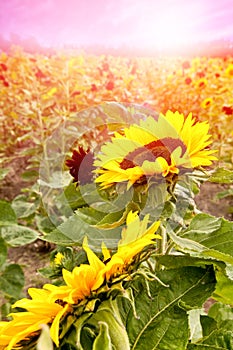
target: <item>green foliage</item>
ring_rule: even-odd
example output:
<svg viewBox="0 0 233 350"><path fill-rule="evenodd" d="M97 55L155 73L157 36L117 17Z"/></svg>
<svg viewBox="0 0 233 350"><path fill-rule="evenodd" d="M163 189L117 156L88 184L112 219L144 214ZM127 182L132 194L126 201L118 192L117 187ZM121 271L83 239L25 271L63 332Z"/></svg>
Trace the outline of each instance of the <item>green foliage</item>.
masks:
<svg viewBox="0 0 233 350"><path fill-rule="evenodd" d="M43 239L50 242L53 242L60 245L81 245L84 237L86 236L88 237L88 241L91 247L96 250L100 249L102 241L104 240L108 242L108 246L116 248L120 235L121 229L119 228L106 230L99 228L95 226L90 226L87 222L83 220L82 212L77 211L77 212L60 225L54 230L44 236Z"/></svg>
<svg viewBox="0 0 233 350"><path fill-rule="evenodd" d="M215 279L214 272L211 266L206 268L202 267L188 267L162 271L158 274L158 278L162 279L166 286L162 285L159 281L155 280L148 281L142 277L138 277L124 284L125 292L112 292L107 299L104 296L102 303L96 303L95 312L83 313L76 319L74 314L69 316L63 326L61 347L60 345L59 349L64 350L67 344L76 345L75 349L84 350L104 349L109 350L134 349L147 350L150 343L150 348L163 349L174 349L185 350L188 344L190 334L188 316L189 310L201 307L203 303L211 294L215 286ZM131 291L131 297L127 297L127 292Z"/></svg>
<svg viewBox="0 0 233 350"><path fill-rule="evenodd" d="M188 267L172 270L162 271L157 275L167 286L166 288L157 281L149 282L150 292L150 297L141 281L136 281L136 285L133 285L136 310L138 318L135 318L132 307L124 310L126 314L125 318L131 346L131 349L148 349L148 339L150 339L151 348L162 349L186 349L189 337L188 317L187 311L191 309L201 307L204 300L209 297L214 289L215 281L213 270L210 268L209 269Z"/></svg>
<svg viewBox="0 0 233 350"><path fill-rule="evenodd" d="M6 168L2 168L1 170L0 168L0 181L4 179L7 175L10 169Z"/></svg>
<svg viewBox="0 0 233 350"><path fill-rule="evenodd" d="M226 220L222 218L216 218L207 214L197 214L190 223L189 227L181 232L178 236L171 231L169 234L176 245L178 249L186 253L196 256L206 258L211 258L222 261L226 263L233 264L233 223Z"/></svg>
<svg viewBox="0 0 233 350"><path fill-rule="evenodd" d="M22 289L24 285L24 276L22 268L17 264L9 264L11 265L6 265L1 272L0 277L0 289L1 291L6 297L11 298L17 299L21 293Z"/></svg>
<svg viewBox="0 0 233 350"><path fill-rule="evenodd" d="M62 319L59 350L149 350L148 345L151 349L206 350L233 350L233 318L232 314L233 298L233 223L223 219L197 212L194 199L207 175L200 170L179 179L174 188L171 183L150 183L148 187L127 190L124 185L104 191L92 184L80 186L73 182L64 163L67 155L77 140L86 146L92 144L97 147L111 136L113 132L148 114L148 109L137 106L128 108L116 103L108 103L80 112L77 118L77 112L102 100L131 101L133 96L137 96L137 102L145 103L145 96L151 96L150 105L157 110L180 109L186 116L189 112L191 95L193 114L202 120L211 119L215 143L219 150L222 167L215 170L209 178L211 182L231 186L233 181L232 162L232 134L228 132L233 115L224 114L223 105L231 103L231 80L222 76L200 94L199 85L195 70L185 70L180 74L180 60L166 63L166 70L151 60L128 60L105 57L66 57L62 55L46 58L46 65L40 55L34 59L29 55L16 52L12 55L0 55L8 68L6 76L10 83L5 85L1 96L4 116L1 120L3 136L0 146L1 155L5 161L9 154L30 157L29 163L21 178L28 183L37 181L40 164L39 186L34 185L15 198L12 203L0 199L0 289L3 296L11 302L20 297L24 283L23 271L19 265L7 263L7 248L25 245L41 237L37 229L43 234L43 240L57 244L51 255L50 267L42 269L44 276L55 279L57 284L62 283L61 275L63 267L70 271L76 266L88 262L83 249L79 249L86 235L92 249L99 253L102 241L112 250L116 249L129 211L137 211L142 218L149 212L151 221L161 220L162 241L148 260L145 254L138 271L119 286L109 284L109 293L101 292L96 300L90 300L90 310L83 312L83 305L73 307L72 312ZM23 343L25 350L56 349L45 326L37 343L37 335ZM198 65L211 81L216 62L220 74L227 61L216 59L209 61L204 58ZM209 112L201 107L201 99L211 96L215 97L215 90L220 92L223 79L226 86L223 98ZM218 301L207 312L202 306L210 296ZM232 197L232 188L218 194L218 198ZM0 172L0 180L4 180L10 169L4 167ZM192 84L183 84L187 73L192 76ZM109 77L113 80L113 90L106 89ZM63 254L64 258L56 264L57 253ZM22 151L16 152L18 146L22 146ZM5 305L5 315L10 305ZM130 79L126 78L131 69ZM173 77L168 79L169 71ZM139 84L143 80L143 89ZM187 88L187 95L182 91ZM156 87L154 81L159 82Z"/></svg>
<svg viewBox="0 0 233 350"><path fill-rule="evenodd" d="M217 183L226 184L232 184L233 182L233 171L231 170L226 169L222 168L217 168L211 176L210 175L209 181Z"/></svg>
<svg viewBox="0 0 233 350"><path fill-rule="evenodd" d="M107 323L102 321L99 321L100 331L93 344L93 350L111 350L113 349L110 336L109 333L109 328Z"/></svg>
<svg viewBox="0 0 233 350"><path fill-rule="evenodd" d="M17 300L20 296L22 292L24 285L24 274L22 268L17 264L11 263L13 264L8 263L7 258L7 254L8 246L15 247L24 245L34 241L38 238L38 232L29 227L22 225L18 224L17 220L17 216L10 202L0 200L0 290L2 297L11 302ZM2 315L5 316L9 312L7 304L3 304L1 307Z"/></svg>
<svg viewBox="0 0 233 350"><path fill-rule="evenodd" d="M39 206L40 202L40 200L39 196L35 195L30 198L28 196L21 194L23 195L18 195L17 198L16 196L12 202L12 207L14 211L16 214L17 218L24 219L28 218L33 215L34 215Z"/></svg>
<svg viewBox="0 0 233 350"><path fill-rule="evenodd" d="M187 348L189 350L197 349L202 350L208 349L215 350L223 349L221 350L233 350L233 322L232 309L230 306L219 303L215 303L210 309L208 315L202 315L200 319L202 327L203 337L194 343L190 343Z"/></svg>
<svg viewBox="0 0 233 350"><path fill-rule="evenodd" d="M24 245L30 243L34 241L39 237L38 232L28 227L21 225L17 224L17 217L15 212L12 207L12 206L9 202L0 200L0 235L8 245L13 246L17 246ZM19 215L19 207L17 207L18 213Z"/></svg>

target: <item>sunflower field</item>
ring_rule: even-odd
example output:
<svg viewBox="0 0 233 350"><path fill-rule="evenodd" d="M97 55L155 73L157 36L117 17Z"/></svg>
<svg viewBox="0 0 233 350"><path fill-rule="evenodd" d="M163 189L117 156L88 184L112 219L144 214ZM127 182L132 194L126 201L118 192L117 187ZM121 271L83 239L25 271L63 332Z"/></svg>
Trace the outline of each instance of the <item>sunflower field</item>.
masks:
<svg viewBox="0 0 233 350"><path fill-rule="evenodd" d="M233 138L233 57L123 57L62 51L48 55L26 53L19 47L12 47L9 53L0 52L0 135L0 297L1 307L0 330L0 349L51 350L167 350L205 350L233 349Z"/></svg>

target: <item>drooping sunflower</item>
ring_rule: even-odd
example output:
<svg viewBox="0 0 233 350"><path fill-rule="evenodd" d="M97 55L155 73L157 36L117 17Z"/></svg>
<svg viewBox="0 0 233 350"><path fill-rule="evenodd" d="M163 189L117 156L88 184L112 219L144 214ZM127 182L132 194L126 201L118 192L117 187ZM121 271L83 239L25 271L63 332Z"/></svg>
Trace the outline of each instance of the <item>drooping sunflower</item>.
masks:
<svg viewBox="0 0 233 350"><path fill-rule="evenodd" d="M98 168L94 171L99 175L94 181L100 184L102 188L106 188L115 183L124 182L128 182L128 186L144 181L147 176L157 176L162 175L164 178L170 174L179 174L181 170L186 171L201 166L209 166L216 157L212 154L216 152L208 148L212 142L208 133L209 127L208 122L204 122L196 121L191 112L186 118L181 113L168 111L164 116L161 112L157 120L149 116L146 120L141 120L139 125L132 125L124 129L123 132L116 132L110 142L103 145L97 159L93 164Z"/></svg>
<svg viewBox="0 0 233 350"><path fill-rule="evenodd" d="M63 273L64 285L58 286L50 284L45 284L42 289L36 288L29 288L28 292L31 299L24 298L16 302L13 306L25 309L25 311L9 314L14 318L10 321L4 321L0 322L0 349L5 350L20 349L25 341L30 341L31 337L38 336L43 324L48 324L50 327L50 336L58 348L60 341L59 333L60 325L64 317L72 312L74 306L87 305L92 296L95 297L96 292L98 297L98 289L102 292L104 288L108 291L112 283L128 276L133 269L135 256L138 256L145 247L155 244L155 239L160 237L156 232L159 226L160 222L154 222L148 228L149 214L141 221L136 213L129 212L126 222L127 226L122 230L122 238L118 246L116 253L112 254L103 243L102 247L103 261L90 249L86 238L84 239L83 246L88 258L88 264L82 264L74 268L71 272L63 268Z"/></svg>
<svg viewBox="0 0 233 350"><path fill-rule="evenodd" d="M50 291L50 301L54 301L58 299L71 304L76 304L89 297L92 293L96 291L107 282L111 281L127 274L135 257L148 245L155 244L154 239L161 237L157 234L155 234L160 224L159 222L155 222L147 228L149 220L149 215L146 215L142 221L141 221L136 213L129 212L126 222L127 227L122 230L122 238L118 245L117 251L112 255L103 242L103 246L102 244L103 261L89 248L87 238L84 239L83 244L83 248L86 252L89 264L82 264L71 271L63 269L63 278L66 285L58 287L47 283L44 288Z"/></svg>
<svg viewBox="0 0 233 350"><path fill-rule="evenodd" d="M59 324L61 319L69 309L69 304L63 305L53 302L48 299L50 293L49 290L33 288L29 288L28 292L32 299L25 298L17 301L13 306L25 309L27 311L12 313L9 315L13 318L10 322L4 321L0 322L0 349L10 350L17 348L19 343L24 340L27 339L40 331L43 324L51 324L50 333L51 337L56 345L58 346Z"/></svg>

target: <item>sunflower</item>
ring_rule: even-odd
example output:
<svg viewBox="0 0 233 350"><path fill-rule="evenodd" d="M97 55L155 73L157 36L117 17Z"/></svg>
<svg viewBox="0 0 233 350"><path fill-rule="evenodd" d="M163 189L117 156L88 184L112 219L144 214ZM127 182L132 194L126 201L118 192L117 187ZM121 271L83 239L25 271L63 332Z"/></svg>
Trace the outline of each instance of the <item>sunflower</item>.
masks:
<svg viewBox="0 0 233 350"><path fill-rule="evenodd" d="M93 164L98 168L94 171L99 175L94 181L100 184L102 188L107 188L115 183L124 182L128 182L129 188L132 184L145 182L147 176L161 176L166 177L171 174L178 174L182 171L186 171L198 167L211 165L212 161L217 158L212 155L215 151L207 149L212 142L208 133L209 127L208 122L201 122L197 121L193 118L191 112L186 119L182 113L168 111L164 116L161 112L157 120L149 116L146 120L141 120L139 125L132 125L124 129L122 133L116 132L110 142L103 145L101 149L101 153Z"/></svg>
<svg viewBox="0 0 233 350"><path fill-rule="evenodd" d="M155 233L159 226L159 222L155 222L148 227L149 219L149 214L141 221L136 213L130 212L127 217L126 226L122 232L122 238L119 243L117 252L112 255L105 245L102 245L103 261L89 248L87 238L84 238L83 247L87 255L89 263L75 267L71 272L63 268L63 277L65 284L60 286L56 286L51 284L45 284L42 289L33 288L29 288L28 292L31 299L24 298L16 302L13 306L27 310L10 314L13 319L8 322L6 321L0 322L0 349L9 350L19 348L23 342L38 334L43 324L50 324L50 336L58 348L59 344L59 328L61 319L72 311L72 305L86 305L93 293L98 293L98 290L103 291L103 288L109 289L110 284L128 276L133 269L134 260L141 252L145 247L155 244L154 240L161 237Z"/></svg>
<svg viewBox="0 0 233 350"><path fill-rule="evenodd" d="M63 278L66 285L58 287L47 283L44 288L50 291L50 301L55 301L58 299L71 304L77 304L88 298L100 288L104 286L106 282L112 282L112 281L128 274L131 269L135 258L147 245L155 244L154 239L161 237L155 234L159 226L159 222L156 222L147 228L149 220L149 215L145 216L143 220L141 221L136 213L130 212L127 217L126 226L122 232L122 238L118 245L117 251L112 255L103 242L102 247L103 261L89 248L87 238L84 239L83 244L83 248L86 252L89 264L82 264L79 266L74 268L72 272L71 272L63 268Z"/></svg>
<svg viewBox="0 0 233 350"><path fill-rule="evenodd" d="M233 77L233 65L231 62L226 69L225 72L225 74L229 77Z"/></svg>
<svg viewBox="0 0 233 350"><path fill-rule="evenodd" d="M213 103L213 99L211 97L204 99L201 103L201 107L207 109L205 108L209 108Z"/></svg>
<svg viewBox="0 0 233 350"><path fill-rule="evenodd" d="M79 182L81 184L91 183L93 176L92 171L94 170L93 163L93 154L90 150L90 148L89 147L86 151L82 146L78 146L78 150L73 150L72 156L69 160L68 158L65 163L69 168L70 175L73 177L75 182Z"/></svg>
<svg viewBox="0 0 233 350"><path fill-rule="evenodd" d="M10 315L13 319L9 322L6 321L0 322L0 348L8 350L18 348L19 343L37 333L41 330L42 324L51 324L50 333L51 337L56 345L58 346L59 342L58 338L59 330L59 324L61 319L68 310L70 305L66 304L64 306L54 302L50 302L48 297L50 293L48 290L33 288L29 288L28 293L31 297L31 299L27 299L25 298L17 301L13 306L25 309L27 311L12 313Z"/></svg>

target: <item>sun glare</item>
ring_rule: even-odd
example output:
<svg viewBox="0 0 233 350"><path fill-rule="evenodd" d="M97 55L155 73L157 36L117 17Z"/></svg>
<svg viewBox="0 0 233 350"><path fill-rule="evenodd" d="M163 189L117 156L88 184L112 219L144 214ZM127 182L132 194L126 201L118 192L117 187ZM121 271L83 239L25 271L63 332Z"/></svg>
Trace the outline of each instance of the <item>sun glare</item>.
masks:
<svg viewBox="0 0 233 350"><path fill-rule="evenodd" d="M200 38L202 31L200 27L200 15L202 9L197 6L193 7L189 6L181 1L172 2L172 6L169 8L163 8L159 10L159 16L156 16L156 20L151 14L146 15L141 23L139 36L146 48L153 48L161 50L178 50L179 48L183 48L197 42Z"/></svg>
<svg viewBox="0 0 233 350"><path fill-rule="evenodd" d="M162 17L160 21L154 24L154 25L151 29L151 36L149 41L153 46L153 42L159 49L176 48L185 45L190 41L191 33L190 29L187 24L183 19L182 23L176 16L174 16L167 14Z"/></svg>

